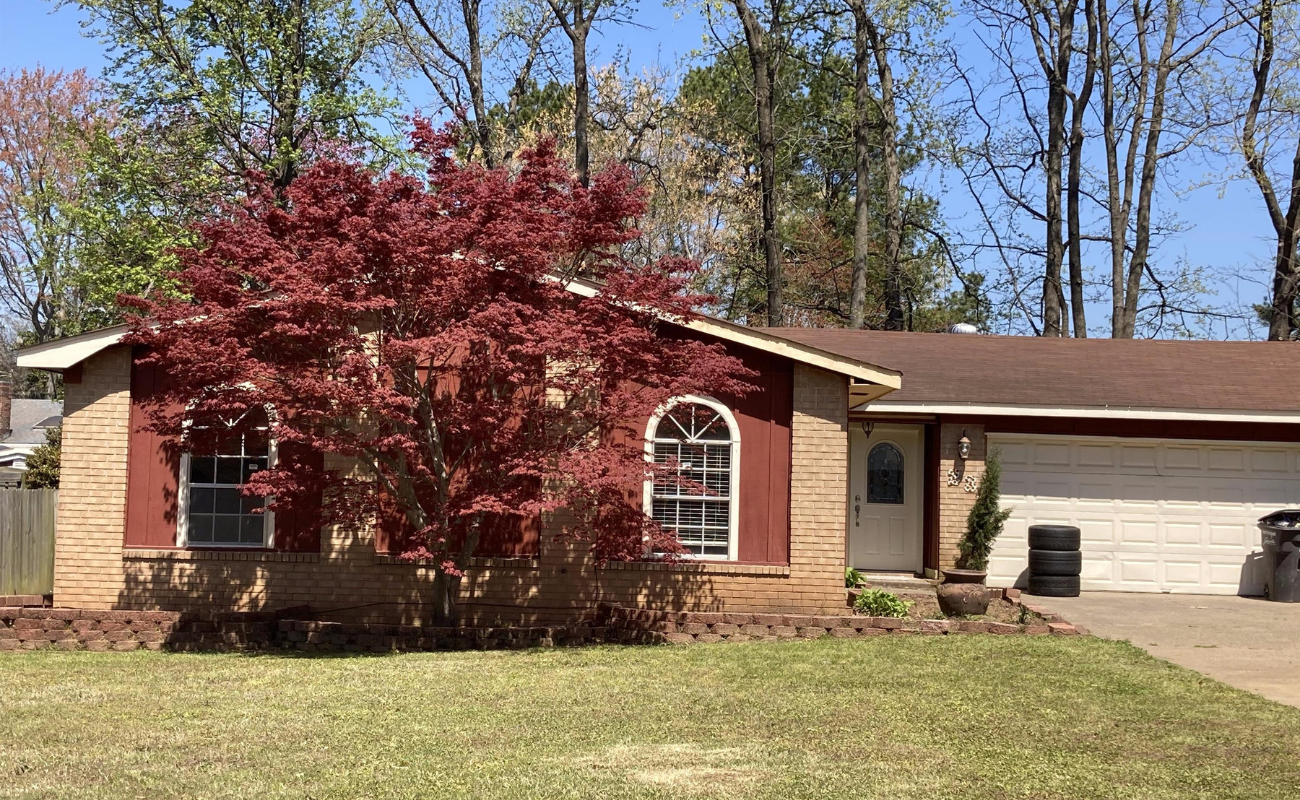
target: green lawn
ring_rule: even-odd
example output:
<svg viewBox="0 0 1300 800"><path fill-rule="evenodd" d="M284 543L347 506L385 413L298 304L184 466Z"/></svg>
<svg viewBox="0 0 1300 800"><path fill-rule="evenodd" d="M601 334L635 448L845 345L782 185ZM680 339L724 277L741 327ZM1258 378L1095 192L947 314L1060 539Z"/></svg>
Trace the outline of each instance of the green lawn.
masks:
<svg viewBox="0 0 1300 800"><path fill-rule="evenodd" d="M881 798L1279 798L1300 794L1300 713L1152 659L1131 646L1088 638L952 636L750 644L318 658L234 655L23 653L0 656L0 797L615 798L632 797Z"/></svg>

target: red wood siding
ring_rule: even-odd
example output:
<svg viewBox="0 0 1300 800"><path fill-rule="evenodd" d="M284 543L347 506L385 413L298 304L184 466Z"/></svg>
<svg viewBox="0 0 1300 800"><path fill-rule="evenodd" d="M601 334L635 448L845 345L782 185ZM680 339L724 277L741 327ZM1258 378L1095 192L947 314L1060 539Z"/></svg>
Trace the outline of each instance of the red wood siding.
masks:
<svg viewBox="0 0 1300 800"><path fill-rule="evenodd" d="M128 447L128 481L124 546L151 548L170 548L176 546L179 455L170 448L165 438L143 429L147 421L144 405L164 384L166 377L158 367L132 364L131 383L130 437ZM320 548L320 528L312 523L319 511L319 501L295 513L283 512L276 514L275 550L294 552L318 552ZM321 464L322 454L284 447L277 456L282 459L305 460Z"/></svg>
<svg viewBox="0 0 1300 800"><path fill-rule="evenodd" d="M793 364L789 360L740 345L726 344L727 352L759 375L749 380L756 388L740 398L719 393L710 396L732 410L739 426L741 443L738 507L738 561L751 563L786 564L789 557L791 456L791 431L793 408ZM629 488L629 498L639 506L643 501L643 487ZM644 437L649 419L634 427L638 434Z"/></svg>
<svg viewBox="0 0 1300 800"><path fill-rule="evenodd" d="M124 544L129 547L174 547L176 542L179 455L168 451L164 438L142 429L146 422L143 404L161 387L165 378L161 371L151 366L133 364L131 378L130 436L128 447L128 478L125 537Z"/></svg>
<svg viewBox="0 0 1300 800"><path fill-rule="evenodd" d="M734 348L732 354L741 358L748 367L761 373L752 381L758 388L741 399L717 397L732 408L740 428L741 444L738 543L738 555L741 562L788 563L791 465L791 436L793 389L793 371L791 361L747 348Z"/></svg>
<svg viewBox="0 0 1300 800"><path fill-rule="evenodd" d="M535 517L509 516L491 516L484 520L479 542L474 555L482 557L534 557L540 554L540 520ZM399 554L406 549L406 543L413 529L392 502L382 495L379 501L378 522L375 533L375 549L377 553Z"/></svg>

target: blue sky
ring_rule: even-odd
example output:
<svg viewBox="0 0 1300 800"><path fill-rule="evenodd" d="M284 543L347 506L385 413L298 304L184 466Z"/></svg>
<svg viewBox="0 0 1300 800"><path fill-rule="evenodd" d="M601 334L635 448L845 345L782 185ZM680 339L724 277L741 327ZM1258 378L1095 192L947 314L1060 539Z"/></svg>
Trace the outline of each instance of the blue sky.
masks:
<svg viewBox="0 0 1300 800"><path fill-rule="evenodd" d="M1167 191L1162 194L1165 209L1174 212L1188 229L1164 245L1157 257L1166 264L1182 258L1216 272L1212 287L1221 303L1256 303L1264 298L1264 285L1238 279L1231 273L1252 273L1261 280L1268 274L1260 269L1267 264L1273 250L1272 233L1257 194L1245 183L1231 184L1221 198L1219 187L1198 188L1177 197ZM74 7L56 8L49 0L5 0L0 8L0 68L43 66L62 69L86 68L96 74L107 64L102 45L84 36L79 24L79 11ZM626 54L634 71L655 62L670 67L682 56L701 46L704 29L698 14L681 11L681 6L666 7L653 0L643 0L636 13L637 26L623 26L598 38L592 64L604 63L619 49ZM949 191L940 194L942 214L955 228L974 220L971 201L957 183L948 180ZM1174 187L1200 184L1206 176L1204 168L1189 167L1169 181ZM1093 327L1103 322L1108 308L1090 306L1089 313ZM1258 327L1251 331L1238 328L1230 332L1233 336L1262 335ZM940 191L938 179L933 188Z"/></svg>

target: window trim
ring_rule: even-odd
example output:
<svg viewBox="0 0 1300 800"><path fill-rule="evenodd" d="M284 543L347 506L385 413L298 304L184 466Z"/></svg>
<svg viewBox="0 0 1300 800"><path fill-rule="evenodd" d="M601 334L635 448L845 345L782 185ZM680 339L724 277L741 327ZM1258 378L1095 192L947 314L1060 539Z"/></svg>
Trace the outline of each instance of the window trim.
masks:
<svg viewBox="0 0 1300 800"><path fill-rule="evenodd" d="M275 542L275 514L269 508L263 512L263 541L261 545L239 542L202 542L191 545L188 541L188 520L190 497L190 478L189 480L191 454L187 451L181 453L178 480L177 523L176 546L182 548L236 550L273 550ZM271 438L268 442L267 469L275 467L278 452L277 443Z"/></svg>
<svg viewBox="0 0 1300 800"><path fill-rule="evenodd" d="M709 408L718 413L727 426L730 437L731 457L729 496L728 552L726 556L684 553L677 557L683 560L723 562L739 560L738 547L739 483L741 467L741 439L739 425L732 411L724 404L713 398L699 395L680 395L661 404L651 416L647 425L644 440L646 461L653 463L654 455L655 434L661 421L678 405L697 404ZM645 480L643 487L643 512L653 519L654 480Z"/></svg>

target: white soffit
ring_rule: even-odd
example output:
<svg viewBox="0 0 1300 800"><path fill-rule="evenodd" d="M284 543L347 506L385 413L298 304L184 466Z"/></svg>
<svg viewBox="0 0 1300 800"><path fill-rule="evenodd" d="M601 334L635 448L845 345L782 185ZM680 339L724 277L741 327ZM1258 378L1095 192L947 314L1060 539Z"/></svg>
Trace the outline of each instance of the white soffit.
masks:
<svg viewBox="0 0 1300 800"><path fill-rule="evenodd" d="M120 343L129 328L126 324L103 329L19 349L17 355L17 367L57 371L65 370L106 349Z"/></svg>

